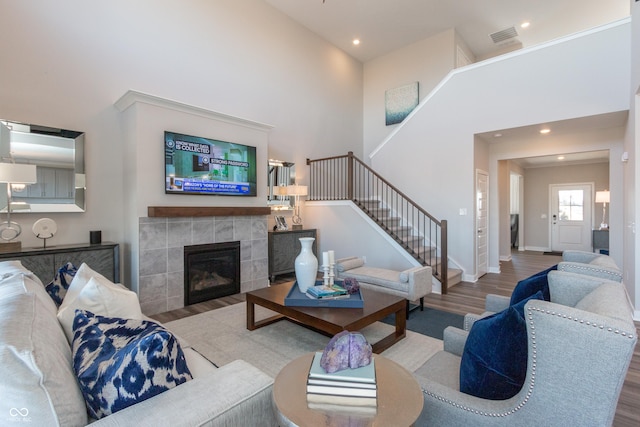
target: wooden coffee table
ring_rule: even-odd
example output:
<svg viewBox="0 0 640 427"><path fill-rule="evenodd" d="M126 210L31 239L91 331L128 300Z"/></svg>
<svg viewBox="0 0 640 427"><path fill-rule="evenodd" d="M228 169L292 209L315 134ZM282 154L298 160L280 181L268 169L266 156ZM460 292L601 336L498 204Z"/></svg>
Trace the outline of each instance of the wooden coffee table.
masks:
<svg viewBox="0 0 640 427"><path fill-rule="evenodd" d="M283 319L287 319L330 337L344 330L353 331L358 331L371 324L382 319L391 314L395 313L395 331L372 345L373 353L380 353L406 336L406 303L404 298L361 288L364 301L364 308L302 307L284 305L284 300L293 285L291 282L260 289L246 293L246 299L247 329L252 330L262 327ZM255 321L255 304L266 308L281 314L259 321Z"/></svg>
<svg viewBox="0 0 640 427"><path fill-rule="evenodd" d="M360 427L371 426L410 426L418 419L423 407L423 396L420 386L410 372L391 360L379 355L375 355L376 380L378 388L377 405L372 414L363 414L355 410L351 412L349 407L342 407L338 410L332 409L312 409L308 407L306 392L306 381L314 353L308 353L294 360L284 367L276 377L273 387L273 396L274 406L279 425L284 426L352 426L356 425Z"/></svg>

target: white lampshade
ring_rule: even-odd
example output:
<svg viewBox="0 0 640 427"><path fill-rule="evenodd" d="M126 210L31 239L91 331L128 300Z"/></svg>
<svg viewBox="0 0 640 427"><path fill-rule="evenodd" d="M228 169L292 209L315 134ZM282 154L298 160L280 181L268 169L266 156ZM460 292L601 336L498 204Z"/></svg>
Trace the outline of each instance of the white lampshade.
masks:
<svg viewBox="0 0 640 427"><path fill-rule="evenodd" d="M288 195L287 188L287 187L283 185L281 186L276 187L276 194L281 196L285 196Z"/></svg>
<svg viewBox="0 0 640 427"><path fill-rule="evenodd" d="M610 203L610 192L607 190L603 191L597 191L596 193L596 197L595 202L598 203Z"/></svg>
<svg viewBox="0 0 640 427"><path fill-rule="evenodd" d="M36 166L27 164L0 163L0 183L11 183L18 184L16 183L29 184L36 183L37 181Z"/></svg>
<svg viewBox="0 0 640 427"><path fill-rule="evenodd" d="M295 185L290 185L286 187L287 195L296 196L306 196L308 193L308 188L307 186L294 184Z"/></svg>

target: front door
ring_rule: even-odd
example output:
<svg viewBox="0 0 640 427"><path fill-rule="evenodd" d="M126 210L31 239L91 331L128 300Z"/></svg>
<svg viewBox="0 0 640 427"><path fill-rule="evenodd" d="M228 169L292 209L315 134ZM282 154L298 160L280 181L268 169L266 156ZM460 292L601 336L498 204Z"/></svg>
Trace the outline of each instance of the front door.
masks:
<svg viewBox="0 0 640 427"><path fill-rule="evenodd" d="M559 184L550 186L550 211L551 225L550 229L551 237L551 251L575 250L591 251L592 209L592 200L593 184Z"/></svg>

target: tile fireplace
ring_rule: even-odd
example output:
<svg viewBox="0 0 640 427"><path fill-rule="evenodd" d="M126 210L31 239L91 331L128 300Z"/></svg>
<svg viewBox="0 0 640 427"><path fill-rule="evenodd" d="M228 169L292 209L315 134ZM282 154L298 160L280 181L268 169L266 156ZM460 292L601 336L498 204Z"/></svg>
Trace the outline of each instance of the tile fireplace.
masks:
<svg viewBox="0 0 640 427"><path fill-rule="evenodd" d="M268 286L268 248L267 215L233 215L228 216L158 217L139 217L138 239L139 243L138 293L143 313L149 315L181 308L188 304L185 298L184 247L234 242L239 242L240 292L246 292Z"/></svg>

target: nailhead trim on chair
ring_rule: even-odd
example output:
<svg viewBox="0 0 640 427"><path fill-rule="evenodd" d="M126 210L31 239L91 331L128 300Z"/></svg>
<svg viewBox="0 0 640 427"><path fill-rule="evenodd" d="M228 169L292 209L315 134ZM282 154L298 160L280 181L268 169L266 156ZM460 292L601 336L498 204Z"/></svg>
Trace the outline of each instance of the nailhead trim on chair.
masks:
<svg viewBox="0 0 640 427"><path fill-rule="evenodd" d="M532 358L532 370L527 392L523 400L516 405L514 409L501 413L494 413L482 411L464 406L428 391L423 388L422 392L438 400L446 403L460 409L480 415L490 417L504 417L512 415L524 407L532 395L535 384L535 380L537 363L537 352L535 328L533 324L532 312L535 311L560 317L590 326L597 327L604 330L606 326L594 323L553 311L545 310L535 307L527 307L528 318L531 325L531 338L533 355ZM608 327L607 331L633 339L634 334Z"/></svg>
<svg viewBox="0 0 640 427"><path fill-rule="evenodd" d="M606 270L602 268L594 267L587 264L583 265L572 265L572 269L579 270L581 270L591 272L600 272L608 274L612 276L614 276L619 277L621 281L622 279L622 273L617 273L610 270ZM564 271L564 268L560 267L560 271Z"/></svg>

